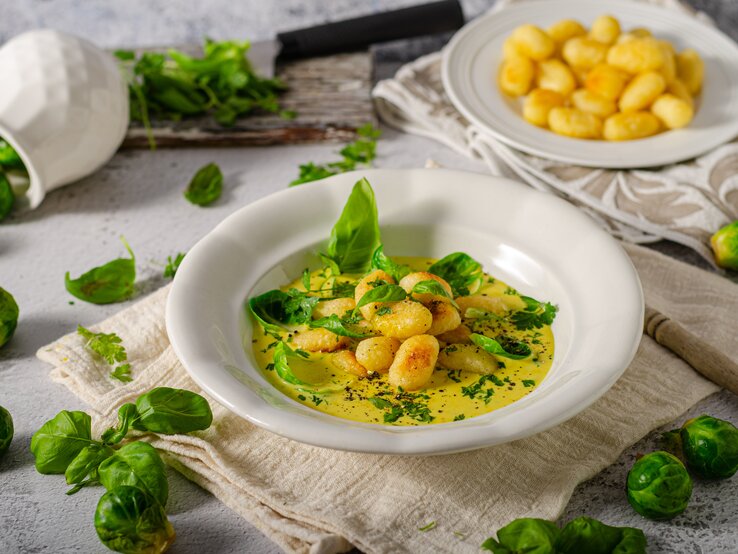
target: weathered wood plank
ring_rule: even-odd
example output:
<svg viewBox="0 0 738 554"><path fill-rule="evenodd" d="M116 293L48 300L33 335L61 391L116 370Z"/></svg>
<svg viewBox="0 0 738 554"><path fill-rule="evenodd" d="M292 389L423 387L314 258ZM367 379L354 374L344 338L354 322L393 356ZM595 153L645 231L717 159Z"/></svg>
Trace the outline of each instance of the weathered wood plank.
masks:
<svg viewBox="0 0 738 554"><path fill-rule="evenodd" d="M289 88L280 98L282 106L297 113L294 120L285 120L274 114L257 114L239 119L233 127L222 127L210 117L193 118L178 122L152 121L154 137L159 147L209 146L213 147L288 144L324 141L346 141L355 138L355 129L368 122L377 123L370 96L372 80L372 57L367 51L283 63L278 66L276 72ZM123 144L123 148L149 148L145 131L139 123L132 122Z"/></svg>

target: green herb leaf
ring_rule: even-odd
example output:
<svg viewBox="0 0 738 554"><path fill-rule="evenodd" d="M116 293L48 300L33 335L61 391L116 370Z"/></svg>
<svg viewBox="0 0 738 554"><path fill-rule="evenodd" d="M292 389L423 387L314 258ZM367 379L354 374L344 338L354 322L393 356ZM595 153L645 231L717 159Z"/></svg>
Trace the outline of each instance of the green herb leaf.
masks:
<svg viewBox="0 0 738 554"><path fill-rule="evenodd" d="M288 347L284 342L279 342L274 350L273 359L274 367L277 374L281 380L287 383L303 387L311 387L312 385L301 380L294 374L289 364L288 356L292 355L296 355L293 350Z"/></svg>
<svg viewBox="0 0 738 554"><path fill-rule="evenodd" d="M199 169L193 177L184 193L185 198L192 203L201 206L208 206L220 197L222 192L223 176L219 167L214 163L210 163Z"/></svg>
<svg viewBox="0 0 738 554"><path fill-rule="evenodd" d="M123 440L128 432L132 420L139 415L135 404L127 403L121 406L118 411L118 428L112 427L102 433L101 439L104 444L113 445L118 443Z"/></svg>
<svg viewBox="0 0 738 554"><path fill-rule="evenodd" d="M164 278L174 278L175 275L186 254L181 252L178 252L173 260L171 256L167 256L167 263L164 270L163 275Z"/></svg>
<svg viewBox="0 0 738 554"><path fill-rule="evenodd" d="M355 184L339 218L332 230L328 245L327 252L324 256L334 262L340 273L362 273L369 269L373 253L380 243L380 232L378 222L378 216L374 193L367 179L362 179Z"/></svg>
<svg viewBox="0 0 738 554"><path fill-rule="evenodd" d="M164 434L185 434L193 431L204 430L210 427L213 417L208 401L200 395L187 390L164 387L158 387L139 397L136 401L136 408L138 413L131 421L132 427L138 430Z"/></svg>
<svg viewBox="0 0 738 554"><path fill-rule="evenodd" d="M502 335L497 337L497 340L491 338L477 333L472 333L470 338L473 343L488 352L496 356L516 360L525 359L531 355L531 348L524 342L515 340L510 337Z"/></svg>
<svg viewBox="0 0 738 554"><path fill-rule="evenodd" d="M303 286L304 287L306 291L310 291L311 287L311 276L309 268L305 268L303 271L301 279Z"/></svg>
<svg viewBox="0 0 738 554"><path fill-rule="evenodd" d="M422 527L419 527L418 530L422 532L426 532L430 530L435 528L437 525L436 521L431 521L431 522Z"/></svg>
<svg viewBox="0 0 738 554"><path fill-rule="evenodd" d="M364 334L355 332L349 329L343 321L335 314L315 320L310 322L309 325L312 328L323 328L328 330L337 335L359 339L371 336L371 334Z"/></svg>
<svg viewBox="0 0 738 554"><path fill-rule="evenodd" d="M576 554L594 552L625 554L646 554L647 542L643 531L637 528L608 526L595 519L584 516L581 516L567 523L562 530L556 542L556 554Z"/></svg>
<svg viewBox="0 0 738 554"><path fill-rule="evenodd" d="M130 364L126 363L127 364L122 364L116 367L111 371L110 376L115 379L124 383L132 382L133 378L131 376L130 368L131 370Z"/></svg>
<svg viewBox="0 0 738 554"><path fill-rule="evenodd" d="M384 254L382 244L380 244L372 254L371 263L371 269L378 269L384 271L393 277L398 282L404 277L412 271L409 266L398 264L389 257Z"/></svg>
<svg viewBox="0 0 738 554"><path fill-rule="evenodd" d="M458 252L447 255L443 258L429 267L428 272L443 278L451 286L454 297L459 296L466 296L470 294L472 290L477 288L483 279L483 269L481 264L463 252Z"/></svg>
<svg viewBox="0 0 738 554"><path fill-rule="evenodd" d="M44 474L63 474L69 465L82 449L96 442L91 439L91 419L89 415L80 411L64 411L59 412L53 419L46 422L32 437L30 448L35 458L35 465L38 472Z"/></svg>
<svg viewBox="0 0 738 554"><path fill-rule="evenodd" d="M451 295L446 290L439 282L432 280L427 280L416 283L411 291L411 294L430 294L447 298L451 301L451 304L458 308L458 306Z"/></svg>
<svg viewBox="0 0 738 554"><path fill-rule="evenodd" d="M319 302L320 298L316 296L311 296L306 293L292 289L286 293L280 290L274 289L249 300L249 309L257 320L268 333L279 334L284 325L308 323L311 319L314 306Z"/></svg>
<svg viewBox="0 0 738 554"><path fill-rule="evenodd" d="M98 472L100 482L108 491L122 485L133 486L139 488L157 500L162 506L166 505L169 490L164 464L155 448L146 442L137 441L125 445L112 456L108 458L99 465Z"/></svg>
<svg viewBox="0 0 738 554"><path fill-rule="evenodd" d="M542 554L558 554L555 545L560 532L558 528L554 523L542 519L528 518L521 518L513 521L497 531L497 540L489 538L481 545L482 549L491 551L495 554L515 554L519 553Z"/></svg>
<svg viewBox="0 0 738 554"><path fill-rule="evenodd" d="M290 187L332 176L344 172L356 169L357 165L370 165L376 156L376 141L382 132L374 127L370 122L356 130L359 138L355 141L346 145L340 152L342 159L338 161L320 165L310 162L299 166L299 176L289 184Z"/></svg>
<svg viewBox="0 0 738 554"><path fill-rule="evenodd" d="M103 494L97 505L94 518L95 529L102 543L108 548L116 552L141 553L147 552L156 553L165 552L175 538L175 533L162 506L152 497L139 488L125 485L115 488Z"/></svg>
<svg viewBox="0 0 738 554"><path fill-rule="evenodd" d="M7 169L25 170L25 166L19 154L15 150L7 141L0 139L0 170Z"/></svg>
<svg viewBox="0 0 738 554"><path fill-rule="evenodd" d="M0 165L0 221L4 220L11 212L15 201L14 193L9 181L3 171Z"/></svg>
<svg viewBox="0 0 738 554"><path fill-rule="evenodd" d="M72 485L72 484L81 485L89 478L89 485L97 481L97 471L100 464L116 452L108 446L100 444L90 444L81 450L68 466L65 472L65 477L67 484ZM81 487L75 487L66 494L73 494L78 491Z"/></svg>
<svg viewBox="0 0 738 554"><path fill-rule="evenodd" d="M523 310L515 312L510 316L510 319L517 329L522 330L538 329L546 325L552 325L558 310L558 307L548 302L541 302L533 298L526 296L519 297L525 302L526 306Z"/></svg>
<svg viewBox="0 0 738 554"><path fill-rule="evenodd" d="M428 395L421 393L409 393L401 390L392 397L394 402L379 396L372 397L367 399L375 408L384 411L383 420L386 423L394 423L403 416L422 423L431 423L435 418L426 404L429 399Z"/></svg>
<svg viewBox="0 0 738 554"><path fill-rule="evenodd" d="M360 299L356 305L355 312L365 305L376 302L391 302L404 300L407 296L406 291L398 285L390 284L383 285L380 285L366 292Z"/></svg>
<svg viewBox="0 0 738 554"><path fill-rule="evenodd" d="M0 348L10 341L16 329L19 316L19 308L13 296L0 286Z"/></svg>
<svg viewBox="0 0 738 554"><path fill-rule="evenodd" d="M130 247L123 237L120 238L130 255L130 259L119 258L101 266L93 268L76 279L71 279L68 271L65 276L65 286L68 292L74 296L84 301L96 304L105 304L119 302L130 297L134 291L134 283L136 274L135 265L135 258Z"/></svg>

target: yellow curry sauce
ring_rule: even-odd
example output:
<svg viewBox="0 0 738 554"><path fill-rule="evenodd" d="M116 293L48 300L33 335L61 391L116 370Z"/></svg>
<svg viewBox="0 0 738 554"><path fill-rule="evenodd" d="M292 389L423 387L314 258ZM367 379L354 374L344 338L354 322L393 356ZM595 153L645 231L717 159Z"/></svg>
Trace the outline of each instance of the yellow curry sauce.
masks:
<svg viewBox="0 0 738 554"><path fill-rule="evenodd" d="M498 357L499 369L487 376L463 370L449 370L437 365L429 385L420 391L400 392L390 385L386 374L361 378L337 369L330 363L331 353L304 353L290 358L290 367L298 378L315 386L316 394L282 381L273 368L273 351L279 340L265 332L257 322L254 326L253 349L258 365L269 382L287 396L309 407L334 416L361 422L400 425L418 425L449 422L481 415L506 406L528 394L543 381L552 364L554 349L554 340L550 326L519 331L507 318L474 316L471 320L462 314L462 321L475 332L493 337L502 334L527 343L532 351L532 355L520 361ZM485 273L483 284L474 294L501 298L511 310L520 309L525 305L518 292ZM415 271L424 271L437 260L417 257L391 257L395 262L408 265ZM321 288L326 280L322 269L311 273L311 288ZM282 333L281 339L289 346L292 333L306 330L308 325L300 325ZM281 288L285 291L292 288L306 291L299 279ZM359 275L341 275L339 281L352 282L360 279ZM351 345L352 350L361 339L355 339ZM441 349L454 347L441 343Z"/></svg>

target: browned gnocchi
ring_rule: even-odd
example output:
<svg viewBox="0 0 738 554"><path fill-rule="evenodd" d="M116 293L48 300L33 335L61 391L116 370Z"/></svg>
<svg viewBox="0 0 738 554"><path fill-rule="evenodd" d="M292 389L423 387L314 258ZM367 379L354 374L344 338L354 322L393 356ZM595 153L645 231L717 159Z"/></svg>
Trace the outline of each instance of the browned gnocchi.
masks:
<svg viewBox="0 0 738 554"><path fill-rule="evenodd" d="M599 139L619 141L643 138L663 131L685 127L693 119L695 111L694 97L702 90L704 78L704 62L694 49L677 52L671 43L656 36L644 27L623 29L617 18L611 15L602 15L594 20L589 29L574 19L562 19L544 29L530 24L521 25L504 41L503 59L498 78L500 89L511 97L522 97L522 115L527 122L565 136L583 139Z"/></svg>

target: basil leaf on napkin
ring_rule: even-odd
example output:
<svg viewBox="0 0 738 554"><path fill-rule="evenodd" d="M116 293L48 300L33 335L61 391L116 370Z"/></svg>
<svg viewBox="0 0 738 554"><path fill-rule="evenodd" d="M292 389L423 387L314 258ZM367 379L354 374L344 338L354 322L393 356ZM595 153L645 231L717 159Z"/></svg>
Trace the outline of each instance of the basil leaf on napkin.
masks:
<svg viewBox="0 0 738 554"><path fill-rule="evenodd" d="M158 387L139 397L136 401L136 407L138 414L131 420L131 426L138 430L166 434L182 434L194 431L207 429L212 423L213 415L207 399L198 394L187 390L164 387Z"/></svg>

